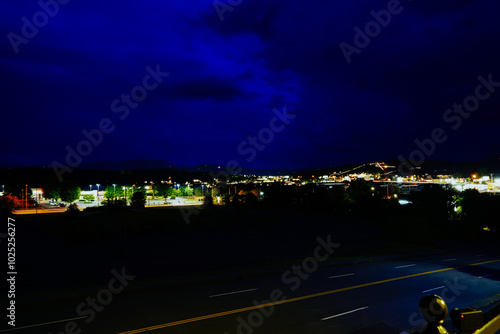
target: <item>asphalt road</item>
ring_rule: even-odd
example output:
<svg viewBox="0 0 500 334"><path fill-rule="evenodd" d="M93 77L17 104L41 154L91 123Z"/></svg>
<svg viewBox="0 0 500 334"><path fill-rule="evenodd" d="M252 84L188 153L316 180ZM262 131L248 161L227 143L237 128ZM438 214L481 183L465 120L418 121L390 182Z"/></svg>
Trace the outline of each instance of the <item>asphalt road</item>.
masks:
<svg viewBox="0 0 500 334"><path fill-rule="evenodd" d="M455 307L464 307L500 293L500 259L491 254L470 251L379 262L338 265L324 264L316 268L312 259L297 264L295 271L290 267L270 274L252 278L173 287L161 287L161 281L144 281L127 271L111 273L101 287L89 287L88 298L97 298L94 312L88 302L93 300L81 296L57 302L49 302L50 291L44 304L35 304L17 310L17 329L6 333L119 333L123 334L142 333L246 333L379 333L395 333L413 327L423 320L418 313L418 302L423 295L434 293L440 295L445 299L450 310ZM20 328L31 325L35 327Z"/></svg>

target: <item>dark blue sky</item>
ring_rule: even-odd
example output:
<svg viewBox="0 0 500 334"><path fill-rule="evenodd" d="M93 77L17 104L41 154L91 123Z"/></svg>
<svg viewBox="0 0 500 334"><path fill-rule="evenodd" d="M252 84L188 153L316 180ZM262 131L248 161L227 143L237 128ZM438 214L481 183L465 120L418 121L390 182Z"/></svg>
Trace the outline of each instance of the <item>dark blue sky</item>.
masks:
<svg viewBox="0 0 500 334"><path fill-rule="evenodd" d="M291 167L318 167L409 156L418 147L414 141L431 137L433 129L442 128L446 138L425 159L473 160L499 154L500 146L500 88L493 85L479 89L483 96L490 93L468 117L445 111L475 94L479 75L500 83L500 3L494 0L412 1L293 1L245 0L233 7L225 0L217 2L218 14L212 0L168 1L113 0L109 1L48 0L45 15L39 1L0 1L0 23L1 131L0 166L49 165L55 161L67 165L67 146L76 149L85 137L82 131L97 128L102 120L109 119L113 131L100 137L81 162L107 160L160 159L187 166L205 163L226 164L230 159L250 168ZM119 100L131 92L148 95L143 101L126 103ZM148 68L162 72L157 83L151 76L145 79L150 90L141 89ZM340 46L342 42L357 48L348 62ZM355 39L356 27L364 31L367 24L373 37ZM285 108L292 116L284 123L272 119ZM383 24L371 24L377 12ZM249 136L258 136L254 148Z"/></svg>

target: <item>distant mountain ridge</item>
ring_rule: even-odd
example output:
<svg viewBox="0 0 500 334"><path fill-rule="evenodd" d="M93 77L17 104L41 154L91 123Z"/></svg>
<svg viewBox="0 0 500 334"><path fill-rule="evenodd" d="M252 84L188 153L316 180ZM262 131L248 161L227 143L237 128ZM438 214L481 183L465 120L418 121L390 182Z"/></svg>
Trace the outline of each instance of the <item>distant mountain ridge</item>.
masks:
<svg viewBox="0 0 500 334"><path fill-rule="evenodd" d="M151 160L143 159L141 160L107 161L100 161L84 163L77 167L78 169L91 170L97 170L116 171L154 169L173 169L191 172L225 172L238 169L239 168L229 168L223 165L213 164L202 164L190 167L176 165L164 160ZM241 167L240 175L289 175L295 171L286 168L266 169L252 169Z"/></svg>
<svg viewBox="0 0 500 334"><path fill-rule="evenodd" d="M168 170L176 171L184 173L214 173L240 170L239 175L273 175L277 176L286 175L328 175L334 173L339 173L343 174L352 170L358 173L363 172L371 173L384 172L373 163L344 164L339 166L327 166L316 168L296 168L298 169L282 168L254 169L243 167L235 168L217 164L200 164L192 167L180 166L164 160L155 159L139 159L137 160L109 161L99 161L82 163L74 169L84 172L100 171L111 172L118 171L122 172L138 170L144 171L149 170L153 171ZM474 161L462 161L458 162L450 161L427 160L415 171L420 174L464 174L477 173L500 174L500 156L493 155L488 158ZM386 169L386 172L398 173L398 167L402 162L391 158L378 161L393 167ZM36 168L34 169L53 169L49 166L11 166L5 163L0 163L0 170Z"/></svg>
<svg viewBox="0 0 500 334"><path fill-rule="evenodd" d="M114 171L160 169L174 169L189 172L218 172L238 169L236 168L229 168L223 165L213 164L202 164L190 167L176 165L167 161L142 159L143 160L105 161L100 161L81 164L77 169ZM500 173L500 158L497 156L493 156L477 161L469 161L457 162L430 160L425 161L418 170L425 173L440 173L444 174L448 173L467 172L479 169L487 169L491 173ZM357 164L346 164L341 166L333 167L293 169L281 168L259 169L253 169L241 167L240 175L291 175L299 173L310 173L319 175L330 174L334 172L345 171L355 167ZM372 166L368 166L358 169L357 171L373 172L380 171L377 167ZM396 168L388 169L397 173L397 168L401 161L389 160L387 164Z"/></svg>
<svg viewBox="0 0 500 334"><path fill-rule="evenodd" d="M167 168L176 169L182 169L169 162L162 160L157 160L142 159L138 160L134 160L112 161L99 161L93 162L83 163L76 168L83 169L106 170L124 170L147 169L163 169Z"/></svg>

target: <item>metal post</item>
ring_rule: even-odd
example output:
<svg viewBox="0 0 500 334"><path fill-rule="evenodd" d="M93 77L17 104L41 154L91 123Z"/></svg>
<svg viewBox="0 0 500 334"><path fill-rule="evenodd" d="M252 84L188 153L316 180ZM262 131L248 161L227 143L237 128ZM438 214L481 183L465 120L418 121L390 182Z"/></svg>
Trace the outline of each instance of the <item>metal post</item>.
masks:
<svg viewBox="0 0 500 334"><path fill-rule="evenodd" d="M100 184L96 184L98 188L97 194L98 208L100 204L99 201L99 190Z"/></svg>

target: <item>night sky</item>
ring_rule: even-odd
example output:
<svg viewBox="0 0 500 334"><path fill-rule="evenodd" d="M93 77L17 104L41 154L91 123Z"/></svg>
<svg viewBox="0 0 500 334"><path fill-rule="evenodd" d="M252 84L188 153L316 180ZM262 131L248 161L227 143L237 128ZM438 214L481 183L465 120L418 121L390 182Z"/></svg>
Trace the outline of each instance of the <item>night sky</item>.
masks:
<svg viewBox="0 0 500 334"><path fill-rule="evenodd" d="M47 165L57 162L67 164L67 147L76 150L80 142L81 162L109 160L162 159L177 165L224 164L231 160L250 168L296 168L333 166L409 156L418 147L415 141L430 139L435 129L443 129L425 154L426 159L464 161L498 155L500 147L500 3L496 1L449 0L352 1L232 0L210 0L164 1L113 0L107 1L51 0L0 1L0 17L1 137L0 167ZM446 111L466 99L472 112ZM94 144L85 145L84 130L94 134Z"/></svg>

